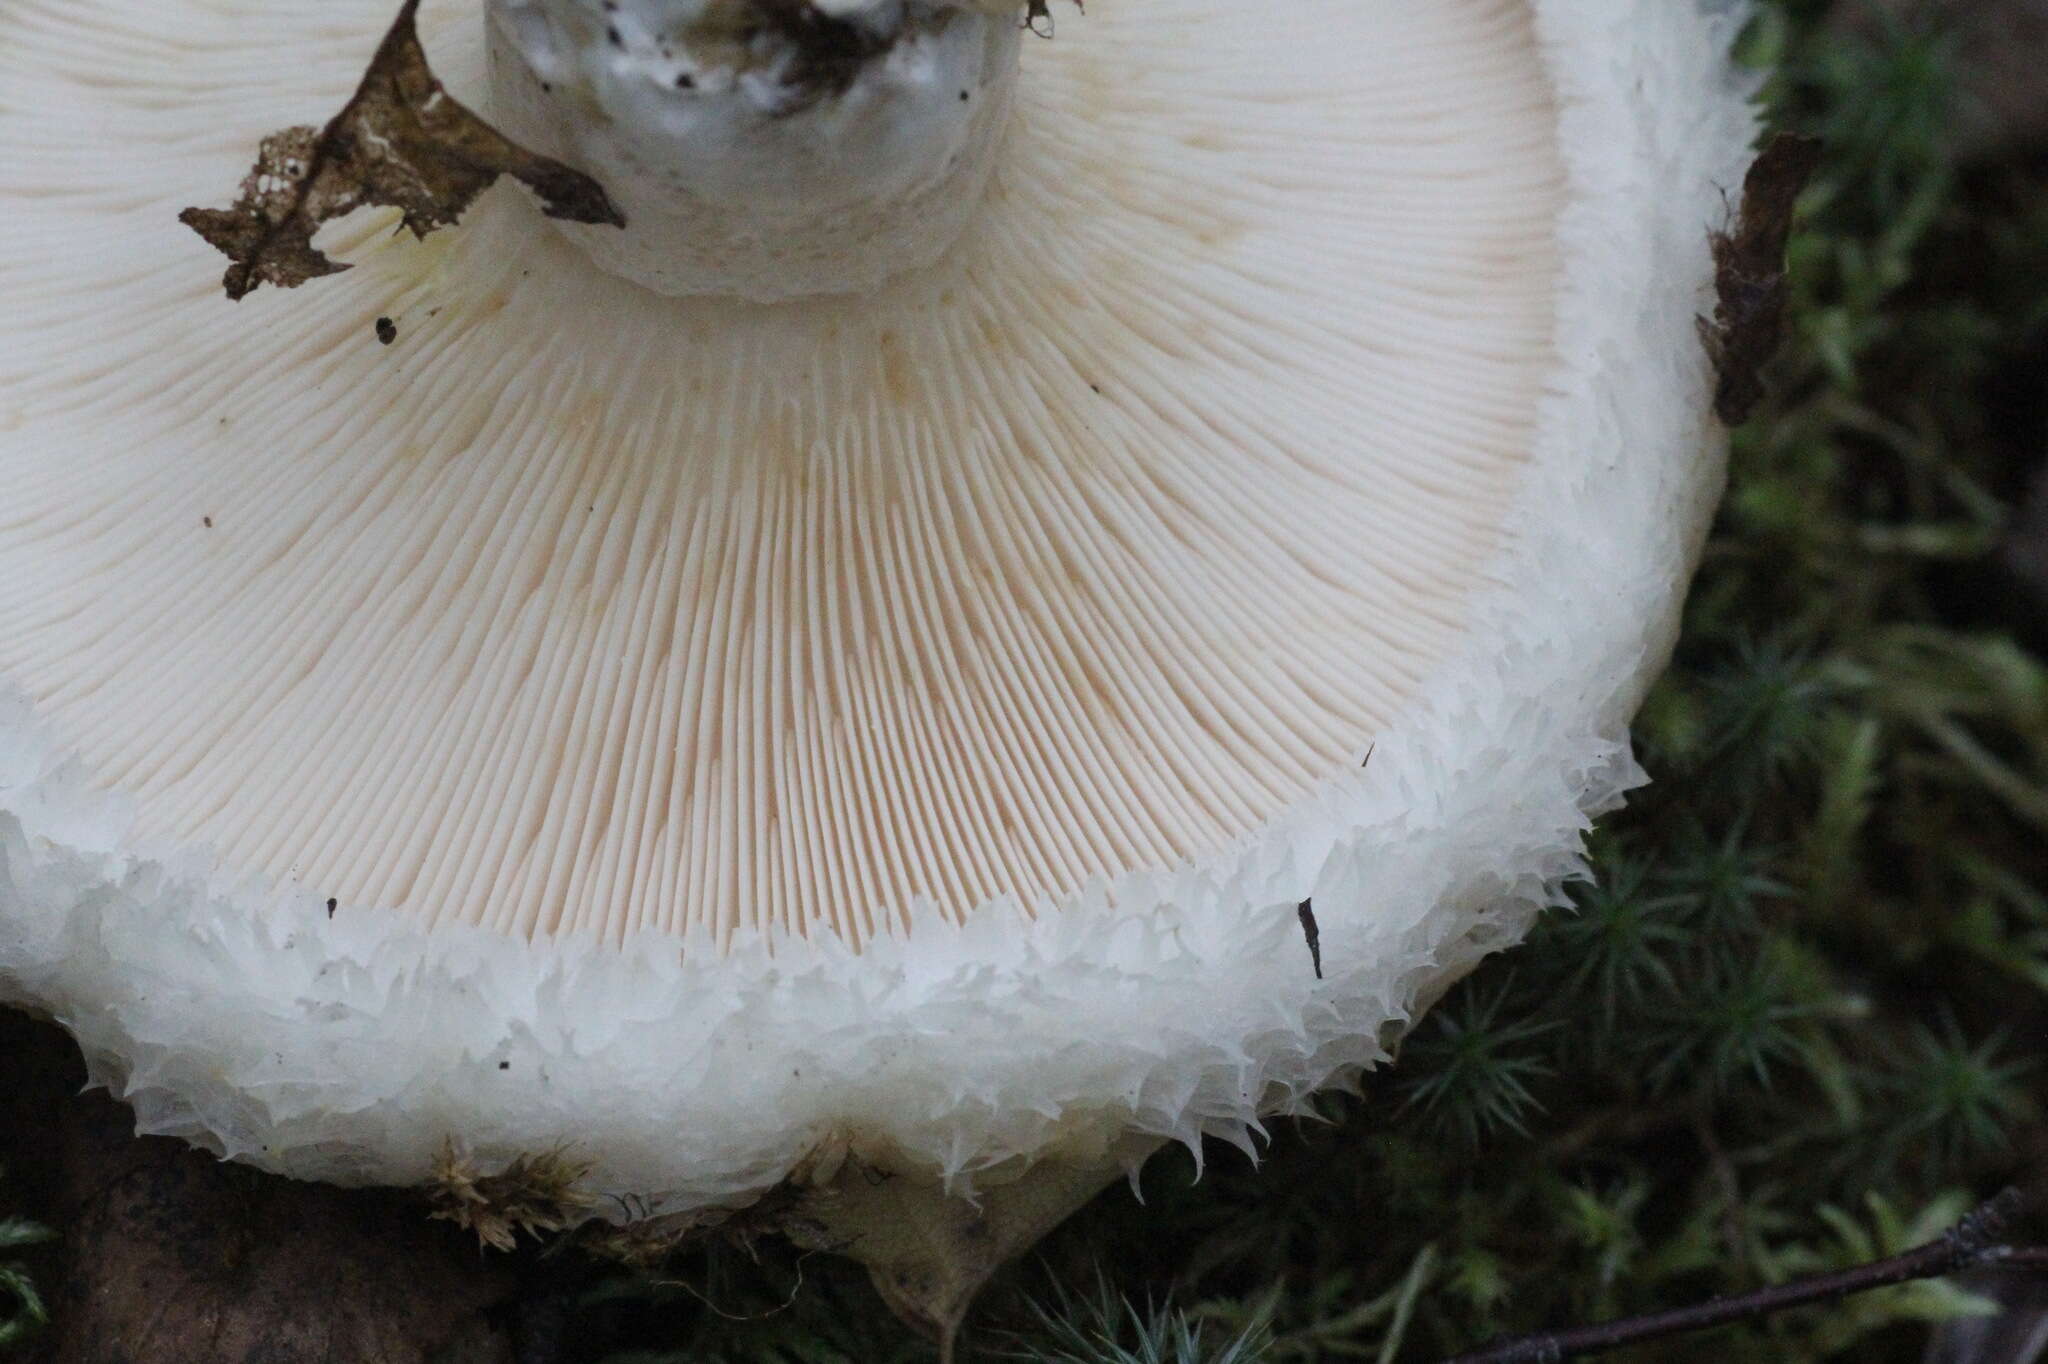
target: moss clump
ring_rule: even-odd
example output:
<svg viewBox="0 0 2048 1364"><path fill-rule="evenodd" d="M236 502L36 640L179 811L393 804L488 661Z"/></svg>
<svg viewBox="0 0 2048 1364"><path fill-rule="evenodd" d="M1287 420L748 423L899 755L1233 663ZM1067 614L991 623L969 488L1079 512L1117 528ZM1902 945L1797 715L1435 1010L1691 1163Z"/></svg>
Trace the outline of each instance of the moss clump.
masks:
<svg viewBox="0 0 2048 1364"><path fill-rule="evenodd" d="M595 1200L577 1187L589 1171L589 1165L573 1160L561 1149L519 1156L495 1174L485 1174L453 1140L445 1142L426 1190L434 1209L431 1218L450 1221L475 1234L483 1245L506 1253L516 1248L520 1235L539 1238L571 1228L587 1218Z"/></svg>
<svg viewBox="0 0 2048 1364"><path fill-rule="evenodd" d="M11 1260L0 1259L0 1352L21 1345L40 1332L48 1321L48 1312L27 1266ZM55 1233L47 1227L20 1217L0 1217L0 1255L55 1240Z"/></svg>

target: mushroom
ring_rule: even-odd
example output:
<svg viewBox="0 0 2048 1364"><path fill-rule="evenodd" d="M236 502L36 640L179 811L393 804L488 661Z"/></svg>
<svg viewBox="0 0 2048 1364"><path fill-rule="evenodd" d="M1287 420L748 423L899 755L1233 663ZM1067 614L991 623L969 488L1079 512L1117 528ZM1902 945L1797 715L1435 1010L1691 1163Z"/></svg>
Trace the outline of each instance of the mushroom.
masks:
<svg viewBox="0 0 2048 1364"><path fill-rule="evenodd" d="M1695 319L1712 308L1710 246L1755 130L1727 53L1743 9L1699 0L1151 0L1063 12L1051 42L1019 31L1028 6L960 0L503 0L427 7L420 28L447 89L523 146L589 173L617 200L625 226L549 223L516 185L491 189L455 230L416 241L367 208L322 232L348 275L227 305L179 208L235 182L261 136L342 104L392 15L386 0L22 0L0 17L0 281L11 311L0 396L0 995L58 1017L141 1126L280 1173L341 1183L421 1182L451 1140L482 1170L564 1147L587 1166L583 1188L684 1218L784 1189L911 1314L950 1330L980 1275L1163 1142L1235 1141L1370 1067L1451 980L1517 939L1577 874L1588 824L1640 781L1625 726L1663 660L1721 476L1722 431Z"/></svg>

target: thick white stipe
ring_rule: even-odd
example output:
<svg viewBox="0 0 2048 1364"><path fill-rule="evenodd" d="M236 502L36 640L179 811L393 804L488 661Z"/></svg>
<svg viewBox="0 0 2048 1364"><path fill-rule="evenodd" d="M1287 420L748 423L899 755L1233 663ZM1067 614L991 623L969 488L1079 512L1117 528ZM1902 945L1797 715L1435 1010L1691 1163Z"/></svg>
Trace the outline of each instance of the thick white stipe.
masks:
<svg viewBox="0 0 2048 1364"><path fill-rule="evenodd" d="M823 90L807 79L804 49L758 22L751 0L489 0L491 115L513 137L574 163L599 178L628 217L625 230L564 228L600 267L667 295L713 294L766 302L817 294L862 293L939 259L960 235L985 190L1012 110L1021 33L1016 17L960 9L945 0L883 0L842 7L848 38L886 48Z"/></svg>

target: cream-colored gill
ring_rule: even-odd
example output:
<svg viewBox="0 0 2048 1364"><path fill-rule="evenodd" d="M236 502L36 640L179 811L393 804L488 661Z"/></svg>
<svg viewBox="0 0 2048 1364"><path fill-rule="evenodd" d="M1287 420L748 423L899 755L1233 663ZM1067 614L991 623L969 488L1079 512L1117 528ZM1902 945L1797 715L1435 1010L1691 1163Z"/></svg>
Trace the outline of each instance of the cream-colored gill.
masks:
<svg viewBox="0 0 2048 1364"><path fill-rule="evenodd" d="M1504 522L1550 366L1560 185L1557 123L1523 0L1154 0L1096 5L1025 48L1016 115L977 215L943 259L870 295L775 305L661 297L595 270L509 186L489 194L462 229L414 244L369 221L333 231L358 269L299 291L220 301L217 264L175 214L239 177L260 134L337 107L390 16L385 0L335 0L309 42L302 19L256 0L16 0L0 52L0 101L46 130L0 164L0 288L10 300L0 390L0 677L22 688L96 782L129 795L150 840L214 846L226 867L518 935L775 928L863 940L925 898L957 917L1006 895L1038 908L1098 878L1218 852L1357 759L1456 641ZM483 85L477 16L428 6L427 42L458 96Z"/></svg>

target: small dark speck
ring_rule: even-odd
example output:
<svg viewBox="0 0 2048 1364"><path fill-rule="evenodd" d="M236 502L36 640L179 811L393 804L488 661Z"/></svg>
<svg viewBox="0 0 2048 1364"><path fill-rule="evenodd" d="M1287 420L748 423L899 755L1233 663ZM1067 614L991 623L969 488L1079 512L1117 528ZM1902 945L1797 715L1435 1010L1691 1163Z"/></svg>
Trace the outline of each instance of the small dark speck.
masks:
<svg viewBox="0 0 2048 1364"><path fill-rule="evenodd" d="M551 82L543 81L541 87L544 93L553 94L553 87Z"/></svg>
<svg viewBox="0 0 2048 1364"><path fill-rule="evenodd" d="M429 310L428 315L429 318L438 317L442 310L442 307L436 307Z"/></svg>
<svg viewBox="0 0 2048 1364"><path fill-rule="evenodd" d="M1323 979L1319 927L1313 911L1312 900L1305 899L1297 905L1298 917L1311 957L1315 978L1319 980Z"/></svg>
<svg viewBox="0 0 2048 1364"><path fill-rule="evenodd" d="M210 516L202 516L202 523L205 528L209 529L213 528L213 518Z"/></svg>
<svg viewBox="0 0 2048 1364"><path fill-rule="evenodd" d="M326 910L327 916L331 919L335 914L338 907L338 901L334 898L329 898L326 902Z"/></svg>
<svg viewBox="0 0 2048 1364"><path fill-rule="evenodd" d="M389 317L379 317L375 324L376 337L381 344L388 346L394 343L398 334L396 323Z"/></svg>
<svg viewBox="0 0 2048 1364"><path fill-rule="evenodd" d="M1098 395L1101 395L1103 391L1099 384L1090 383L1090 387L1092 392Z"/></svg>
<svg viewBox="0 0 2048 1364"><path fill-rule="evenodd" d="M971 98L970 92L964 89L959 92L959 98L961 102L968 102Z"/></svg>
<svg viewBox="0 0 2048 1364"><path fill-rule="evenodd" d="M615 26L607 26L607 38L610 44L616 48L623 48L623 40L621 34Z"/></svg>
<svg viewBox="0 0 2048 1364"><path fill-rule="evenodd" d="M689 72L679 72L674 79L674 84L677 89L689 90L694 88L694 78Z"/></svg>
<svg viewBox="0 0 2048 1364"><path fill-rule="evenodd" d="M497 1064L500 1071L508 1071L510 1068L510 1061L501 1061Z"/></svg>

